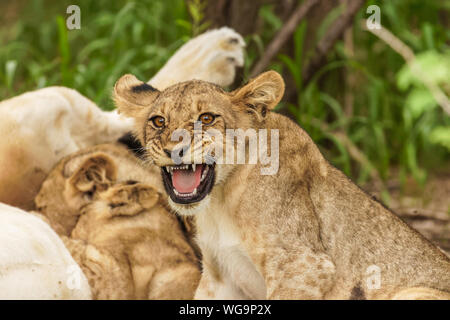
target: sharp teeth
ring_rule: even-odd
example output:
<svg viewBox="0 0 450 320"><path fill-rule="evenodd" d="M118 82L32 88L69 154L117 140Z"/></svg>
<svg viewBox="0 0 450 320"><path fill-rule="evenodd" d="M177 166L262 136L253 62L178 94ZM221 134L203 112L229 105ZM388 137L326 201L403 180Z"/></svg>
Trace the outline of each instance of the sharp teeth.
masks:
<svg viewBox="0 0 450 320"><path fill-rule="evenodd" d="M197 189L196 187L192 193L180 193L174 188L173 187L173 192L174 192L176 196L181 197L188 197L193 196L197 194Z"/></svg>
<svg viewBox="0 0 450 320"><path fill-rule="evenodd" d="M201 178L201 181L203 181L206 176L207 173L209 168L207 165L203 171Z"/></svg>
<svg viewBox="0 0 450 320"><path fill-rule="evenodd" d="M192 171L195 172L196 170L196 164L192 164Z"/></svg>

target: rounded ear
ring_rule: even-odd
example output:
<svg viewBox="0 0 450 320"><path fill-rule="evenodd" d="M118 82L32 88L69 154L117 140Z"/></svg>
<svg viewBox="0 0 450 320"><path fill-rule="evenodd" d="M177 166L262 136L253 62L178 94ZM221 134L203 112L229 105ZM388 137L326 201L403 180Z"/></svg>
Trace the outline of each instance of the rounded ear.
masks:
<svg viewBox="0 0 450 320"><path fill-rule="evenodd" d="M114 100L119 112L129 117L136 117L142 109L150 105L156 99L160 92L160 91L148 84L137 79L134 75L126 74L117 81L114 87Z"/></svg>
<svg viewBox="0 0 450 320"><path fill-rule="evenodd" d="M245 105L249 110L257 113L259 117L265 118L267 111L271 110L279 103L283 96L285 87L284 81L281 76L281 75L274 71L268 71L251 80L244 86L231 92L233 103Z"/></svg>
<svg viewBox="0 0 450 320"><path fill-rule="evenodd" d="M72 172L67 182L70 190L83 193L92 194L93 192L107 189L111 183L116 179L117 169L112 159L105 154L100 153L96 153L83 160Z"/></svg>

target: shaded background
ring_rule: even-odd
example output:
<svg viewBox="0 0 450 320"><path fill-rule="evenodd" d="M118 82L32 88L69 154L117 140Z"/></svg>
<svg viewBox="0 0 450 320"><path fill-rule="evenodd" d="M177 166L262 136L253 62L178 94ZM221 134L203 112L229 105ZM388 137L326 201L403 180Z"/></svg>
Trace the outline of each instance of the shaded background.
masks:
<svg viewBox="0 0 450 320"><path fill-rule="evenodd" d="M246 61L232 88L249 79L262 65L263 69L274 69L282 73L287 83L286 95L277 110L296 121L309 133L328 159L361 186L394 209L401 216L443 247L450 250L450 118L430 89L430 85L450 97L450 1L430 0L365 1L361 0L151 0L130 1L88 0L77 1L55 0L0 0L0 100L31 90L52 85L61 85L74 88L107 110L114 109L110 93L115 82L122 74L132 73L144 80L150 79L180 46L192 37L212 28L225 25L233 28L244 36L247 44ZM395 40L383 40L363 28L361 20L368 17L366 10L373 3L381 8L381 24L394 35ZM76 3L81 9L81 30L66 30L66 7ZM406 64L404 57L392 48L396 41L405 45L406 51L415 55L413 64L425 71L428 84ZM286 41L275 43L284 37Z"/></svg>

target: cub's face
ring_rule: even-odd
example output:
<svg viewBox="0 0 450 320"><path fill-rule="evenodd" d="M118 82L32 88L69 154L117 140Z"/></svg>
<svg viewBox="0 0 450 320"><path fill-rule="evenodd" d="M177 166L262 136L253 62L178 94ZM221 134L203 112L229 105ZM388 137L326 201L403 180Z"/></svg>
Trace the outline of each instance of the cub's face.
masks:
<svg viewBox="0 0 450 320"><path fill-rule="evenodd" d="M42 185L40 190L35 199L35 203L36 209L50 220L54 229L60 234L69 235L76 224L82 207L88 204L97 197L98 192L108 189L112 182L116 177L116 166L112 159L107 155L101 152L96 152L85 154L80 152L73 155L67 156L60 161L50 173Z"/></svg>
<svg viewBox="0 0 450 320"><path fill-rule="evenodd" d="M160 167L162 179L172 207L182 214L194 213L207 204L212 191L216 186L225 182L228 176L236 166L235 161L225 161L228 155L235 155L237 146L234 142L236 137L228 133L230 131L262 128L266 115L280 100L284 90L284 82L276 72L266 72L242 88L230 93L224 91L216 85L206 82L194 80L176 84L161 92L129 75L123 76L115 85L115 100L120 112L136 119L135 133L145 148L148 159Z"/></svg>

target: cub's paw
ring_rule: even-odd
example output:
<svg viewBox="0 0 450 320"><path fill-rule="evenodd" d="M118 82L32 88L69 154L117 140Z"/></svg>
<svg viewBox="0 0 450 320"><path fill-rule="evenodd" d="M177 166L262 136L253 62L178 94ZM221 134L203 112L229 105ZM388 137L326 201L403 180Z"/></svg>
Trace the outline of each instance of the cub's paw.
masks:
<svg viewBox="0 0 450 320"><path fill-rule="evenodd" d="M101 200L105 201L108 205L113 215L133 215L137 214L143 210L152 208L158 201L159 197L159 193L153 188L147 185L141 183L137 183L133 181L129 181L124 183L118 183L114 185L100 195Z"/></svg>

